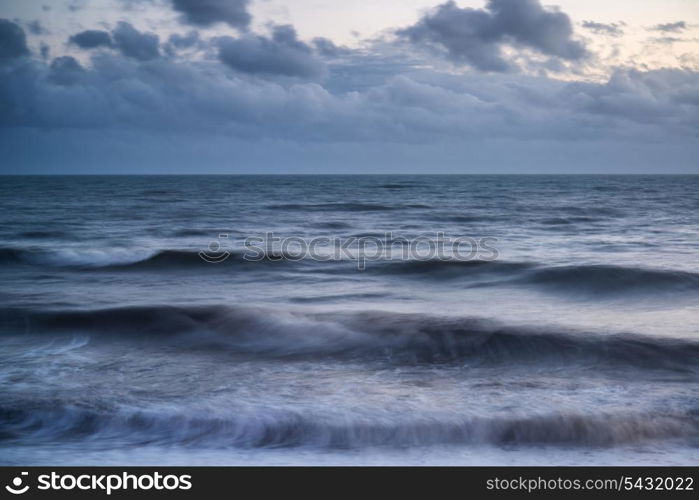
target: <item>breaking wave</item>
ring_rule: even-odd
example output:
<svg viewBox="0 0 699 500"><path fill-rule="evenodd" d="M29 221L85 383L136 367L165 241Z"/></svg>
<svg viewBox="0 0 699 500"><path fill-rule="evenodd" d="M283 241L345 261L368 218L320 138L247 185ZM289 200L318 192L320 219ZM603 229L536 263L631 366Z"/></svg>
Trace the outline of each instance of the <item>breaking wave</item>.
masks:
<svg viewBox="0 0 699 500"><path fill-rule="evenodd" d="M390 446L394 447L467 444L519 445L606 446L635 443L649 440L699 437L699 420L694 412L620 413L577 414L561 412L490 417L448 414L425 417L416 416L328 417L283 410L210 412L194 411L190 414L163 410L159 411L116 408L88 408L57 403L51 405L26 403L0 407L0 443L30 438L33 443L65 441L85 441L108 442L111 446L176 445L214 448L309 447L347 449L374 446Z"/></svg>
<svg viewBox="0 0 699 500"><path fill-rule="evenodd" d="M179 269L218 270L222 267L233 266L258 269L261 264L282 263L300 272L316 273L373 274L431 280L460 280L477 279L479 285L504 284L533 287L552 291L585 294L592 298L613 295L633 297L634 293L654 294L668 292L699 292L699 273L669 269L587 264L560 266L543 265L539 263L498 260L420 259L402 260L397 257L366 261L366 269L358 272L356 261L348 258L319 260L272 252L264 255L255 250L247 254L242 250L233 250L221 258L222 252L213 256L217 264L213 265L202 258L202 252L176 249L155 251L146 249L72 250L49 251L32 249L0 248L0 265L7 266L20 265L114 271L136 270L143 271L175 271Z"/></svg>
<svg viewBox="0 0 699 500"><path fill-rule="evenodd" d="M401 363L430 363L460 361L475 363L607 363L611 365L691 371L699 369L699 343L686 340L642 336L635 334L604 334L541 328L509 326L478 318L460 318L381 312L331 313L306 313L276 312L255 308L153 306L92 310L56 311L39 311L8 309L0 311L0 324L4 333L84 334L138 341L151 341L188 349L206 349L266 357L288 357L378 359Z"/></svg>

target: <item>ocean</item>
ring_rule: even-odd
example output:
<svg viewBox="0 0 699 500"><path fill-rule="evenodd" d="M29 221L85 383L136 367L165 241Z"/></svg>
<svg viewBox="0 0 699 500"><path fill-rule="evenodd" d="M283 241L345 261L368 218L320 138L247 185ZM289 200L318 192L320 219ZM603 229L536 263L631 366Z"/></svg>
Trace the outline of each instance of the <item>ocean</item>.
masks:
<svg viewBox="0 0 699 500"><path fill-rule="evenodd" d="M68 464L453 465L650 465L699 463L699 182L698 176L304 176L7 176L0 178L0 462L4 464Z"/></svg>

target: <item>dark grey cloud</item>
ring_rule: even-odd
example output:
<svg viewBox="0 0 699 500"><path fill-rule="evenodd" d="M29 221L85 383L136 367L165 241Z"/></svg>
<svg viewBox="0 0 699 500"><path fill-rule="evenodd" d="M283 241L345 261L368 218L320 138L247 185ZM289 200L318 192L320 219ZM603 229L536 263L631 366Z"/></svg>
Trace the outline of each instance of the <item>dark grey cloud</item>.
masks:
<svg viewBox="0 0 699 500"><path fill-rule="evenodd" d="M299 40L293 27L288 25L274 27L270 37L250 34L244 35L238 38L224 37L217 39L219 60L231 68L244 73L252 74L308 78L319 78L325 73L325 66L314 54L311 46Z"/></svg>
<svg viewBox="0 0 699 500"><path fill-rule="evenodd" d="M679 21L677 22L667 23L655 25L647 29L654 31L658 31L668 33L674 33L678 32L683 31L688 27L685 21Z"/></svg>
<svg viewBox="0 0 699 500"><path fill-rule="evenodd" d="M81 48L86 49L90 49L100 47L112 47L112 40L111 36L107 31L97 30L86 30L75 34L70 37L69 41Z"/></svg>
<svg viewBox="0 0 699 500"><path fill-rule="evenodd" d="M338 57L350 54L351 50L346 47L336 45L333 41L327 38L321 37L315 37L312 41L314 47L319 54L325 57Z"/></svg>
<svg viewBox="0 0 699 500"><path fill-rule="evenodd" d="M161 0L118 0L123 7L125 9L129 10L136 9L143 6L148 5L155 5L161 2Z"/></svg>
<svg viewBox="0 0 699 500"><path fill-rule="evenodd" d="M587 20L582 23L583 27L597 34L602 35L614 36L615 37L622 36L624 33L623 26L626 24L622 22L616 23L601 23Z"/></svg>
<svg viewBox="0 0 699 500"><path fill-rule="evenodd" d="M62 56L54 59L49 66L48 80L56 85L69 86L78 83L85 75L85 70L76 59L70 56Z"/></svg>
<svg viewBox="0 0 699 500"><path fill-rule="evenodd" d="M619 69L607 83L571 82L514 74L486 74L475 72L459 75L442 74L432 71L414 71L412 75L394 74L372 84L335 92L316 82L269 80L230 74L220 62L159 58L148 65L114 52L103 52L93 55L90 65L83 68L72 57L57 58L49 64L37 60L16 69L0 69L0 126L44 130L82 130L96 135L98 130L123 131L147 136L177 133L187 142L214 137L255 141L263 138L309 144L336 142L367 144L379 143L432 144L448 141L499 139L527 141L576 141L621 140L638 144L656 141L694 140L699 126L699 73L676 70L644 72ZM352 79L360 79L365 70L346 66L341 73L358 72Z"/></svg>
<svg viewBox="0 0 699 500"><path fill-rule="evenodd" d="M67 6L69 11L74 12L84 9L86 6L86 0L70 0Z"/></svg>
<svg viewBox="0 0 699 500"><path fill-rule="evenodd" d="M248 11L249 0L172 0L173 8L182 14L183 19L185 22L199 26L208 26L218 23L225 23L235 28L246 29L249 25L251 21L251 16Z"/></svg>
<svg viewBox="0 0 699 500"><path fill-rule="evenodd" d="M186 49L198 46L203 43L198 32L194 30L192 30L183 35L179 34L172 34L168 39L168 41L165 47L166 52L173 55L177 50Z"/></svg>
<svg viewBox="0 0 699 500"><path fill-rule="evenodd" d="M26 35L19 25L7 19L0 19L0 63L12 59L30 54L26 42Z"/></svg>
<svg viewBox="0 0 699 500"><path fill-rule="evenodd" d="M143 61L150 60L156 58L160 55L159 42L159 36L153 33L137 31L130 23L122 21L118 23L116 28L110 33L103 30L87 30L74 34L69 38L69 42L83 49L92 49L101 47L118 49L124 56Z"/></svg>
<svg viewBox="0 0 699 500"><path fill-rule="evenodd" d="M487 7L493 14L493 22L492 29L501 36L514 39L515 42L539 51L544 54L571 60L580 59L586 55L585 49L581 42L573 40L573 29L569 16L561 11L543 8L538 0L490 0Z"/></svg>
<svg viewBox="0 0 699 500"><path fill-rule="evenodd" d="M665 45L671 45L675 43L680 42L686 41L685 39L677 37L667 36L663 36L665 37L661 37L651 38L650 41L654 43Z"/></svg>
<svg viewBox="0 0 699 500"><path fill-rule="evenodd" d="M157 34L146 32L141 32L137 30L129 23L123 21L118 23L117 28L111 32L114 41L114 45L124 56L143 61L150 60L156 58L160 55L159 48L159 38Z"/></svg>
<svg viewBox="0 0 699 500"><path fill-rule="evenodd" d="M424 44L444 50L451 61L462 64L468 64L481 70L500 72L512 69L511 63L506 60L502 52L502 47L507 44L531 49L543 54L568 60L579 60L587 55L584 45L573 39L573 29L569 16L557 10L544 9L538 0L489 0L485 9L461 8L452 1L444 3L422 18L414 25L398 31L399 36L405 37L415 44Z"/></svg>
<svg viewBox="0 0 699 500"><path fill-rule="evenodd" d="M608 158L624 159L632 172L636 160L649 162L648 148L656 147L653 162L667 153L666 166L679 158L685 170L696 168L697 134L699 127L699 72L677 70L643 71L619 69L605 82L571 82L522 74L469 71L455 76L412 64L415 60L391 53L354 51L333 61L326 79L305 80L323 74L325 67L318 57L323 48L315 41L305 44L289 26L274 28L269 36L244 35L217 39L196 57L153 57L147 65L114 42L112 50L94 51L83 64L68 56L48 60L23 56L16 64L0 64L0 151L12 161L0 162L0 171L21 171L32 156L39 171L59 158L65 165L85 163L85 147L117 163L170 165L164 158L189 164L189 173L203 165L202 156L210 154L229 169L232 154L248 165L259 165L254 156L237 155L237 148L262 151L270 163L285 164L286 154L302 151L320 151L316 159L334 160L353 151L365 166L391 149L398 168L415 153L428 165L436 164L432 153L453 161L455 171L464 166L464 157L486 165L490 153L503 155L503 161L519 169L518 157L543 160L542 167L566 171L567 155L598 159L599 151L611 151ZM21 28L12 39L24 41L13 57L29 55ZM197 36L186 34L168 41L195 46ZM150 55L159 53L157 36ZM555 161L546 158L552 150L558 152ZM518 151L508 157L503 151Z"/></svg>
<svg viewBox="0 0 699 500"><path fill-rule="evenodd" d="M47 32L39 20L33 20L26 23L28 29L31 34L37 35L46 34Z"/></svg>

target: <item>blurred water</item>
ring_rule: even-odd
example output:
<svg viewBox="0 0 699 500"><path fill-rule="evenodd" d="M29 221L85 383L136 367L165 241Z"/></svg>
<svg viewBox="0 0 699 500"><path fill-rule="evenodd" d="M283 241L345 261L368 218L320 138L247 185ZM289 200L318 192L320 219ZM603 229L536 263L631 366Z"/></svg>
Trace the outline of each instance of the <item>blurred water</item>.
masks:
<svg viewBox="0 0 699 500"><path fill-rule="evenodd" d="M165 448L172 463L696 463L699 456L699 178L694 176L308 176L68 177L3 177L0 183L0 300L0 434L4 463L50 463L54 455L73 463L160 463ZM244 260L244 238L269 234L307 239L382 236L388 232L395 238L446 237L496 238L497 258L465 262L412 259L369 261L361 272L354 261ZM221 264L206 263L200 256L214 240L232 254Z"/></svg>

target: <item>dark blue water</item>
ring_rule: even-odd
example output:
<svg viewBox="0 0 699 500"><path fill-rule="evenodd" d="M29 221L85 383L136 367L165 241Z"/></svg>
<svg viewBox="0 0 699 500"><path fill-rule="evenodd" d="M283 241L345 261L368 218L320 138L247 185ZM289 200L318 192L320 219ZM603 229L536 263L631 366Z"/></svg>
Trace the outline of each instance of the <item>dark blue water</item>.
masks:
<svg viewBox="0 0 699 500"><path fill-rule="evenodd" d="M286 176L136 177L0 177L0 442L2 463L194 463L547 464L697 464L699 450L699 176ZM453 251L455 237L475 244L473 255ZM314 259L300 250L315 240ZM353 241L344 254L336 246ZM403 250L418 241L416 253Z"/></svg>

